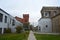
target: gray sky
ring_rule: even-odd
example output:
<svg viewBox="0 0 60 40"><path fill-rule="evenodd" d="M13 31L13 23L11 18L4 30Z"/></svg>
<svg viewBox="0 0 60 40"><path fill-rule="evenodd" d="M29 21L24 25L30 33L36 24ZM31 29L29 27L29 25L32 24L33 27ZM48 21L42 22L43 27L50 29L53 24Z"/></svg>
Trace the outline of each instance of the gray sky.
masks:
<svg viewBox="0 0 60 40"><path fill-rule="evenodd" d="M33 23L34 21L35 25L36 25L36 24L41 17L41 15L40 11L43 6L60 6L60 1L58 0L0 0L0 8L1 8L7 12L11 15L15 17L15 16L22 17L23 15L21 14L26 14L26 13L30 15L30 17L29 21ZM35 24L35 22L36 22L36 23Z"/></svg>

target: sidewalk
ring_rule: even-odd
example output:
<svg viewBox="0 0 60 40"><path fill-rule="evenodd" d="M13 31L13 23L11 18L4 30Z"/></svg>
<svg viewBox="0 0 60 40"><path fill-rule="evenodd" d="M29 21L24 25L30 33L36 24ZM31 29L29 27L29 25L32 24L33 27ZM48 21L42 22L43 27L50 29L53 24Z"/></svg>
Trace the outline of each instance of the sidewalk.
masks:
<svg viewBox="0 0 60 40"><path fill-rule="evenodd" d="M32 31L31 30L28 38L28 40L36 40L36 39Z"/></svg>

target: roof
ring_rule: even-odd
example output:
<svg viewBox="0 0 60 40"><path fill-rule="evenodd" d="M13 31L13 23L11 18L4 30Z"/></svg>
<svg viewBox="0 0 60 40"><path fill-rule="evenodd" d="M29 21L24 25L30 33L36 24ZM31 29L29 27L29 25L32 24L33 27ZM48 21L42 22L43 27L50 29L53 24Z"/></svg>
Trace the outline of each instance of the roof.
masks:
<svg viewBox="0 0 60 40"><path fill-rule="evenodd" d="M7 14L7 15L11 15L9 14L2 9L0 7L0 10Z"/></svg>
<svg viewBox="0 0 60 40"><path fill-rule="evenodd" d="M60 11L60 7L42 7L41 13L43 10L58 10L59 9Z"/></svg>
<svg viewBox="0 0 60 40"><path fill-rule="evenodd" d="M19 17L16 16L15 19L21 22L22 23L23 23L23 19Z"/></svg>

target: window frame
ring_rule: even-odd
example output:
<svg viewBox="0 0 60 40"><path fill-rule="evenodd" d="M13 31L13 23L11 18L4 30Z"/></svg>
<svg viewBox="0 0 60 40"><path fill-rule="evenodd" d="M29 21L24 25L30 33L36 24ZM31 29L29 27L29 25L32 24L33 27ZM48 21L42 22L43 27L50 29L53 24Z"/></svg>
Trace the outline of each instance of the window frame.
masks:
<svg viewBox="0 0 60 40"><path fill-rule="evenodd" d="M52 12L49 11L45 11L44 14L45 17L50 17L50 13Z"/></svg>
<svg viewBox="0 0 60 40"><path fill-rule="evenodd" d="M12 26L15 26L15 20L13 18L12 22Z"/></svg>
<svg viewBox="0 0 60 40"><path fill-rule="evenodd" d="M0 13L0 22L3 22L3 15L4 14Z"/></svg>
<svg viewBox="0 0 60 40"><path fill-rule="evenodd" d="M7 23L7 16L5 16L5 23Z"/></svg>

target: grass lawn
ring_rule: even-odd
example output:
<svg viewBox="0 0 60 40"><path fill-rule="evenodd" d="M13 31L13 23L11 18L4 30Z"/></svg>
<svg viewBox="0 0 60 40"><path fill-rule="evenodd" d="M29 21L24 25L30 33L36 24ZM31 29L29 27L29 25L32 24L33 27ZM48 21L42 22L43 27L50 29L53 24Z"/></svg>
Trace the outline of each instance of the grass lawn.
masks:
<svg viewBox="0 0 60 40"><path fill-rule="evenodd" d="M39 40L60 40L60 35L55 35L43 34L35 34L36 39Z"/></svg>
<svg viewBox="0 0 60 40"><path fill-rule="evenodd" d="M26 33L21 33L11 34L13 33L9 34L6 34L0 35L0 40L27 40L29 33L30 32L24 32Z"/></svg>

